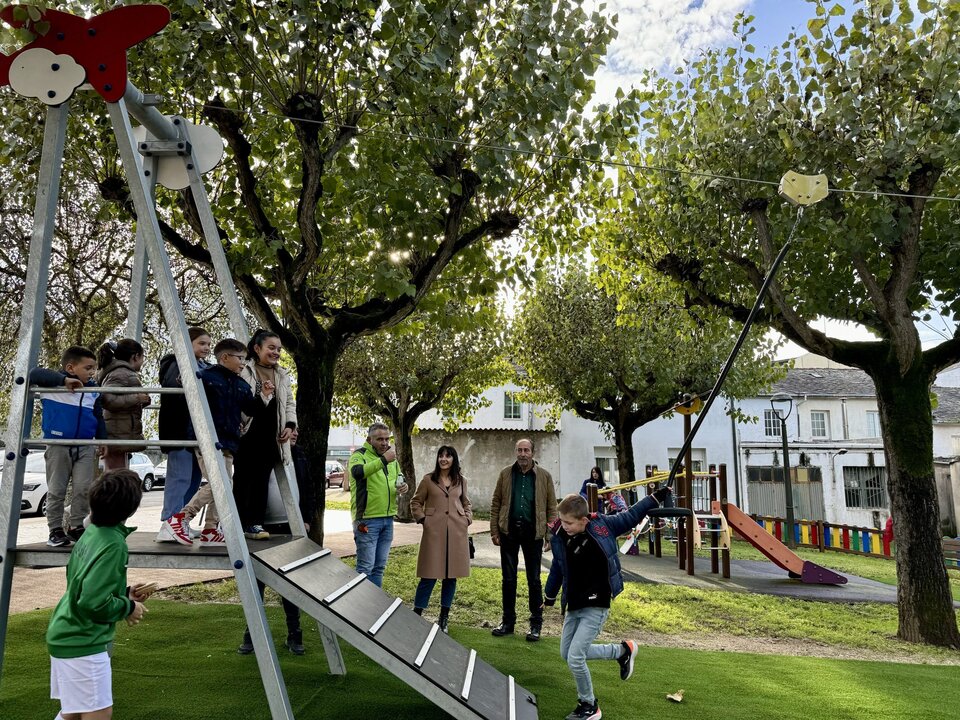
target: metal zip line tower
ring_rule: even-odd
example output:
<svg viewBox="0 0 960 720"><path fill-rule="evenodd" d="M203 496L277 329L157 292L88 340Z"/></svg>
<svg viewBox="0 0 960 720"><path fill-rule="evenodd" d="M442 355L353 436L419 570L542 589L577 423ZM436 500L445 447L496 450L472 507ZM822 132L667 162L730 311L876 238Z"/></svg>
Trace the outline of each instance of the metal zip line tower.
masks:
<svg viewBox="0 0 960 720"><path fill-rule="evenodd" d="M0 488L0 668L2 664L15 565L64 566L69 561L69 549L39 545L16 546L26 457L31 447L98 445L122 448L145 444L138 440L88 440L31 438L33 406L38 389L29 386L29 372L37 366L65 147L70 98L78 88L91 86L106 102L138 220L128 330L131 337L140 337L148 275L151 268L161 307L181 373L183 388L111 388L109 392L183 393L197 441L146 441L147 446L193 447L204 455L227 549L156 544L145 532L128 536L129 567L228 569L234 574L272 718L290 720L294 717L256 581L269 585L318 621L331 674L346 673L337 637L342 637L444 710L457 717L475 720L531 720L538 717L535 697L423 619L308 538L282 462L277 464L276 474L293 538L281 536L248 548L188 334L186 322L159 225L154 196L156 182L177 190L190 187L235 338L247 340L248 330L201 176L218 164L224 149L218 133L178 116L165 117L156 109L157 99L139 92L126 78L126 49L159 32L171 19L168 9L155 5L119 7L89 20L50 9L42 14L50 29L23 49L0 60L0 84L47 104L32 233ZM0 19L19 28L27 23L10 6L0 11ZM85 388L75 392L99 392L100 388ZM43 393L71 391L45 388Z"/></svg>

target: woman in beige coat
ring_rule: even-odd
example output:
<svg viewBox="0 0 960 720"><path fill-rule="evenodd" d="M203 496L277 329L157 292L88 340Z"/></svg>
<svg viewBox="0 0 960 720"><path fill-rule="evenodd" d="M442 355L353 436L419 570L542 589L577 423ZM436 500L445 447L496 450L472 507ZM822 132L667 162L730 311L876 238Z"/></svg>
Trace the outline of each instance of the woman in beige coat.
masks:
<svg viewBox="0 0 960 720"><path fill-rule="evenodd" d="M438 624L443 632L448 632L448 619L456 588L457 577L468 577L470 569L467 527L472 523L472 512L465 481L460 472L459 457L452 446L440 446L434 471L424 476L410 504L411 511L415 520L423 525L423 530L418 559L417 574L421 579L415 593L415 612L421 615L428 603L437 579L441 580L441 609Z"/></svg>

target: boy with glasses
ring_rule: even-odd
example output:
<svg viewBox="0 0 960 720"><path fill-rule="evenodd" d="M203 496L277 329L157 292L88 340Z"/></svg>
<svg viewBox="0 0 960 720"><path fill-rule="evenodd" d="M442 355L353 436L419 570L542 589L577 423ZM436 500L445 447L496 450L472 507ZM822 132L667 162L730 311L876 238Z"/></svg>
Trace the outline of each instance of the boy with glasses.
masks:
<svg viewBox="0 0 960 720"><path fill-rule="evenodd" d="M200 376L206 393L218 440L221 446L227 471L232 477L233 467L233 457L239 446L242 415L253 417L265 410L275 390L271 382L263 383L260 394L255 395L252 388L240 375L246 356L246 347L236 339L224 339L213 349L218 364L202 370ZM206 507L207 511L200 539L201 545L225 545L224 537L218 528L219 517L210 482L202 486L183 509L164 522L161 533L183 545L192 545L187 524ZM203 458L198 451L197 458L204 476L209 477Z"/></svg>

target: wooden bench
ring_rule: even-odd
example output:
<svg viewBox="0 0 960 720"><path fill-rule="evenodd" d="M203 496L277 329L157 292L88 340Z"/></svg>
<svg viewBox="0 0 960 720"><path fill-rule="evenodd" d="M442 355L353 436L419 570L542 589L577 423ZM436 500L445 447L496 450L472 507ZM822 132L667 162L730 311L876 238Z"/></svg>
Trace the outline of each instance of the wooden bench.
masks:
<svg viewBox="0 0 960 720"><path fill-rule="evenodd" d="M943 551L946 568L960 571L960 539L943 539Z"/></svg>

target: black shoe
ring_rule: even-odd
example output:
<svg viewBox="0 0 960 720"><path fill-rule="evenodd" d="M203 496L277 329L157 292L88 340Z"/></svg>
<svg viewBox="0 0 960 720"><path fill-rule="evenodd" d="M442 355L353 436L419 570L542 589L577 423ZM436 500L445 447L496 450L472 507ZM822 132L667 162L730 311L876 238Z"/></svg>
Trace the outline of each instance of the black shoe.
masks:
<svg viewBox="0 0 960 720"><path fill-rule="evenodd" d="M438 625L441 631L446 634L449 634L448 629L449 614L450 608L441 607L440 613L438 621Z"/></svg>
<svg viewBox="0 0 960 720"><path fill-rule="evenodd" d="M596 699L592 704L581 700L573 712L566 716L565 720L599 720L602 716Z"/></svg>
<svg viewBox="0 0 960 720"><path fill-rule="evenodd" d="M424 609L425 608L414 607L414 611L418 616L422 616Z"/></svg>
<svg viewBox="0 0 960 720"><path fill-rule="evenodd" d="M514 634L514 624L502 621L499 625L492 630L491 634L496 637L500 637Z"/></svg>
<svg viewBox="0 0 960 720"><path fill-rule="evenodd" d="M624 649L617 661L620 666L620 672L621 680L626 680L632 675L634 667L634 662L638 648L636 641L632 640L626 640L621 643Z"/></svg>
<svg viewBox="0 0 960 720"><path fill-rule="evenodd" d="M673 508L675 505L672 490L669 486L664 486L653 492L652 495L663 508Z"/></svg>
<svg viewBox="0 0 960 720"><path fill-rule="evenodd" d="M85 527L79 526L81 527L70 528L66 533L73 542L77 542L85 531Z"/></svg>
<svg viewBox="0 0 960 720"><path fill-rule="evenodd" d="M530 631L526 635L526 640L529 642L534 642L539 641L541 635L542 625L541 623L531 623Z"/></svg>
<svg viewBox="0 0 960 720"><path fill-rule="evenodd" d="M62 528L56 528L49 532L49 538L46 545L53 547L69 547L72 543L71 538L64 532Z"/></svg>
<svg viewBox="0 0 960 720"><path fill-rule="evenodd" d="M248 655L254 653L254 647L252 640L248 631L245 631L242 642L237 649L237 653L243 655Z"/></svg>
<svg viewBox="0 0 960 720"><path fill-rule="evenodd" d="M299 656L305 655L305 648L302 639L302 630L289 632L288 634L286 644L287 649L292 653Z"/></svg>

